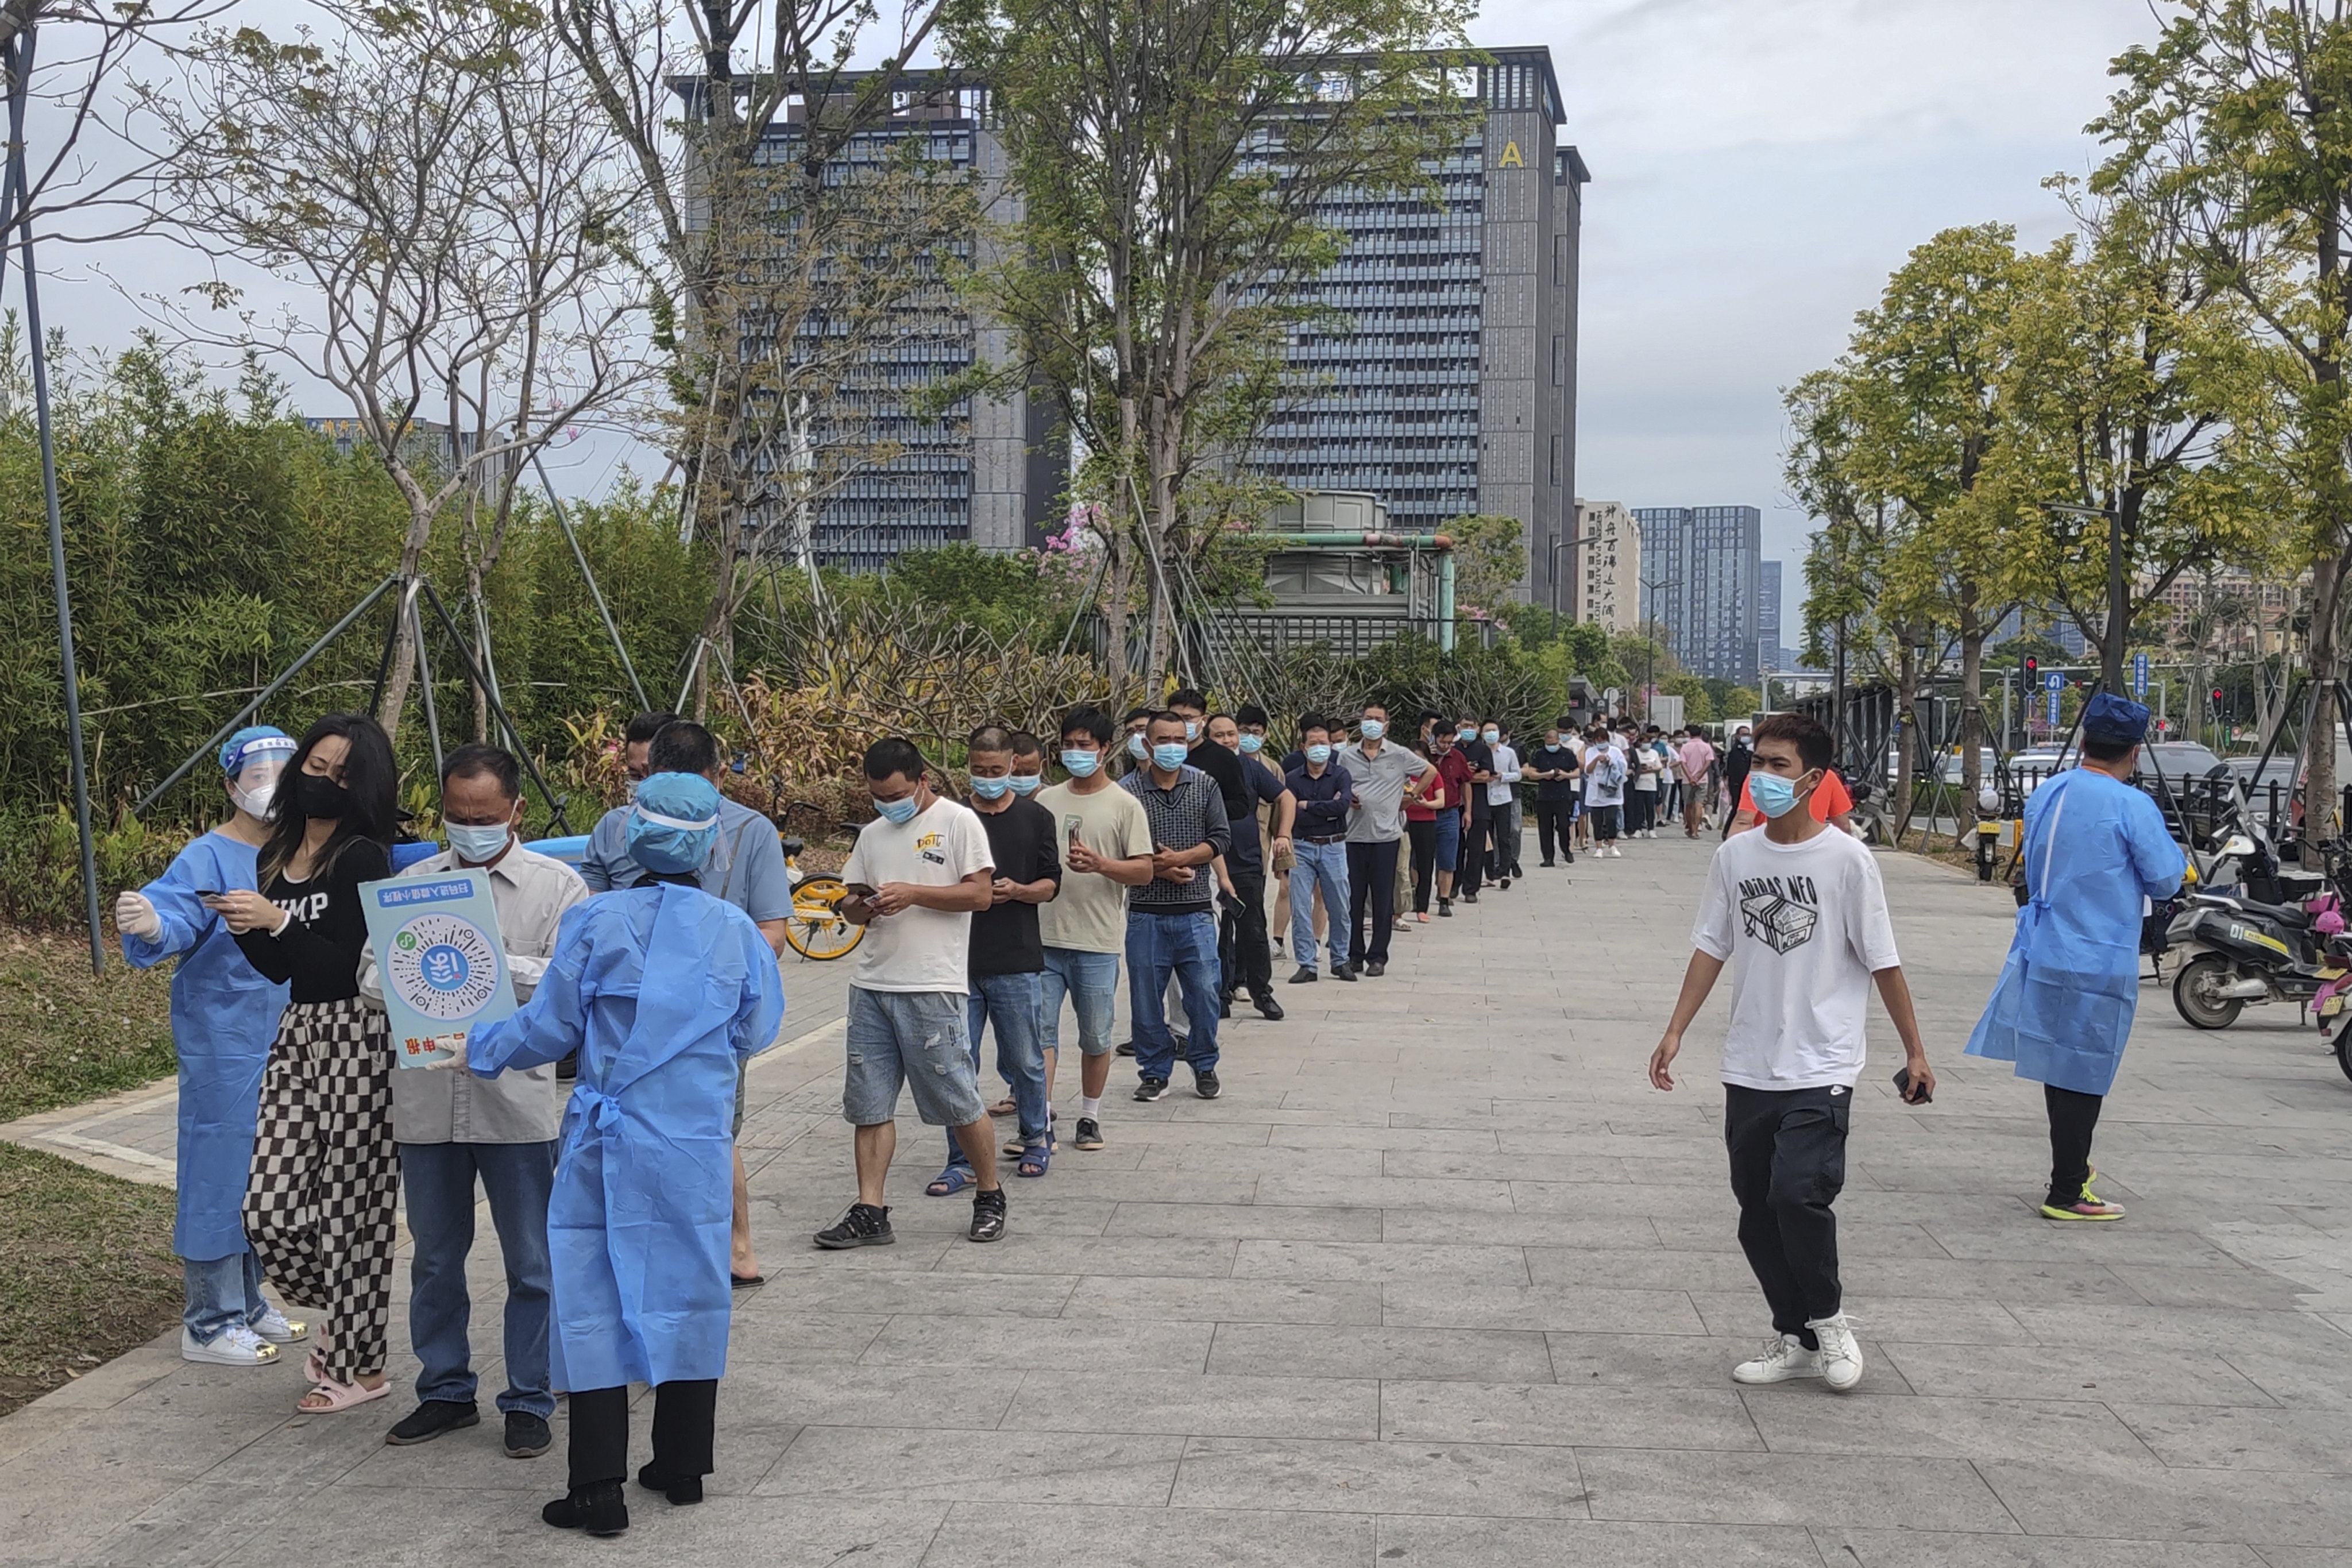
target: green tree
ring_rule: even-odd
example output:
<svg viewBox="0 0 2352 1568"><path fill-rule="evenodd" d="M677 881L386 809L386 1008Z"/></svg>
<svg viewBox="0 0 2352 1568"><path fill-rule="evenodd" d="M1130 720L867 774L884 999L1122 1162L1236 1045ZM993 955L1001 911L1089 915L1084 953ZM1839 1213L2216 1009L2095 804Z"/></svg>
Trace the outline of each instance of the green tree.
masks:
<svg viewBox="0 0 2352 1568"><path fill-rule="evenodd" d="M1513 590L1526 575L1527 561L1524 524L1515 517L1494 514L1460 515L1445 522L1439 530L1454 541L1456 607L1474 607L1496 616L1511 600Z"/></svg>

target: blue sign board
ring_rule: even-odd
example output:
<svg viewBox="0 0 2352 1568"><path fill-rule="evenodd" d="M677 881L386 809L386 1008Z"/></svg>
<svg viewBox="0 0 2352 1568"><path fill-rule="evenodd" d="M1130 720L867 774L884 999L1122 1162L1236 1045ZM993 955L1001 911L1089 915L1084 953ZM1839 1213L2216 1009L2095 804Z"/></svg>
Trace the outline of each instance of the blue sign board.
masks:
<svg viewBox="0 0 2352 1568"><path fill-rule="evenodd" d="M2134 656L2132 677L2133 692L2136 699L2145 699L2149 684L2150 663L2148 655L2144 651Z"/></svg>
<svg viewBox="0 0 2352 1568"><path fill-rule="evenodd" d="M404 1068L428 1066L458 1051L471 1026L508 1016L516 1005L487 872L475 869L364 883L359 889L383 989L395 1064Z"/></svg>

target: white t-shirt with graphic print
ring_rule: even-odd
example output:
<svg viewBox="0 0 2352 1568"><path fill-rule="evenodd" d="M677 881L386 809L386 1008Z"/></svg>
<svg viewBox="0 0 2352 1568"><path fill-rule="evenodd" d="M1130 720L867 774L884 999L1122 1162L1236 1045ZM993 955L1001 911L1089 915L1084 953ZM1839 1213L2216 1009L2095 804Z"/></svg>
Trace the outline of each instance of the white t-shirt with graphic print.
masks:
<svg viewBox="0 0 2352 1568"><path fill-rule="evenodd" d="M878 889L891 881L945 887L992 867L992 858L984 826L970 808L941 797L903 826L877 818L862 828L840 876L845 882L862 882ZM969 992L968 956L971 914L915 907L872 921L859 948L853 984L873 993Z"/></svg>
<svg viewBox="0 0 2352 1568"><path fill-rule="evenodd" d="M1864 1028L1873 973L1899 963L1879 871L1870 851L1851 836L1830 828L1795 845L1777 845L1759 827L1735 836L1717 849L1691 937L1695 947L1734 966L1731 1020L1722 1052L1722 1081L1759 1089L1785 1090L1856 1083L1865 1067Z"/></svg>

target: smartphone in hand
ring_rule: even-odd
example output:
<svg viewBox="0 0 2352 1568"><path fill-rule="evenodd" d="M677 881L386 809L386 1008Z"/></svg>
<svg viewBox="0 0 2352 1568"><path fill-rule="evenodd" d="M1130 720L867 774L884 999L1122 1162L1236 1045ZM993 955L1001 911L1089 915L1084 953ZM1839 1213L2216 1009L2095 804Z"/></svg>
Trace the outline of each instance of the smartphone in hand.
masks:
<svg viewBox="0 0 2352 1568"><path fill-rule="evenodd" d="M1932 1103L1932 1095L1924 1085L1919 1086L1918 1090L1915 1093L1910 1073L1907 1066L1897 1069L1892 1079L1906 1104L1920 1105Z"/></svg>

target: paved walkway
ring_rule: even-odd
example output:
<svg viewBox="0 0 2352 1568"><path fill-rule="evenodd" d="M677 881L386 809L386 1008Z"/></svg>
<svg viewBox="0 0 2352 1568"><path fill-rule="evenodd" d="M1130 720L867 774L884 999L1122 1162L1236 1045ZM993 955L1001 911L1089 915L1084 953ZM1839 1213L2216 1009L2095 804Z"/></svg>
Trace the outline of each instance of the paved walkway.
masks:
<svg viewBox="0 0 2352 1568"><path fill-rule="evenodd" d="M1679 839L1631 845L1624 859L1549 873L1407 936L1385 980L1282 989L1290 1021L1231 1025L1222 1100L1111 1101L1106 1152L1064 1154L1044 1184L1013 1182L1011 1236L986 1248L959 1239L967 1204L923 1198L935 1138L904 1123L895 1247L834 1257L803 1245L849 1198L847 1131L837 1121L838 1032L810 1002L841 979L790 967L804 1049L762 1059L750 1128L768 1287L740 1300L710 1501L681 1511L635 1489L626 1552L646 1563L958 1568L1026 1563L1358 1568L1574 1563L1898 1568L2346 1568L2352 1563L2351 1085L2278 1008L2218 1036L2192 1036L2153 987L2100 1141L2101 1189L2133 1203L2124 1226L2058 1231L2032 1215L2045 1162L2038 1091L1958 1058L2011 925L2007 894L1900 857L1881 862L1944 1089L1922 1112L1895 1103L1891 1029L1860 1094L1843 1224L1850 1298L1872 1360L1861 1391L1841 1398L1811 1383L1740 1392L1726 1373L1766 1332L1760 1300L1736 1250L1704 1037L1720 1024L1720 994L1683 1058L1696 1080L1666 1098L1640 1075L1679 977L1705 852ZM537 1522L562 1459L505 1460L492 1423L421 1448L384 1448L415 1363L395 1352L396 1397L345 1417L289 1417L299 1373L187 1367L162 1340L0 1422L0 1562L110 1564L550 1563L589 1550ZM494 1252L484 1226L478 1319L494 1323Z"/></svg>

